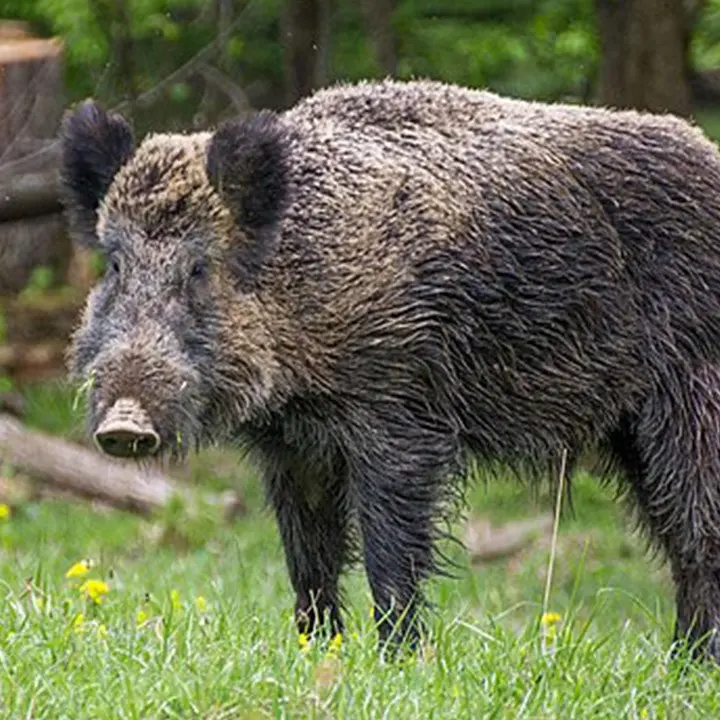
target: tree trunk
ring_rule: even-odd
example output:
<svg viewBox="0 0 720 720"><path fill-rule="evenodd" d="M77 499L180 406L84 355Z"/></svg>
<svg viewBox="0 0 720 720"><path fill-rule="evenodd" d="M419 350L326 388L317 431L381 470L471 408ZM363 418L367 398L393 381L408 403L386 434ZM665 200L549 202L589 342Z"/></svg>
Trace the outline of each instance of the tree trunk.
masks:
<svg viewBox="0 0 720 720"><path fill-rule="evenodd" d="M392 21L396 6L395 0L362 0L362 6L366 24L374 46L377 65L386 76L396 76L398 67L398 39L393 27Z"/></svg>
<svg viewBox="0 0 720 720"><path fill-rule="evenodd" d="M595 0L602 56L599 83L599 100L602 105L619 108L631 108L656 112L668 112L688 117L691 112L691 95L688 67L688 53L690 33L700 3L686 0Z"/></svg>
<svg viewBox="0 0 720 720"><path fill-rule="evenodd" d="M52 268L55 280L60 284L66 271L70 250L70 240L65 231L53 178L58 170L59 154L44 150L56 135L64 105L62 81L62 44L57 40L48 40L25 37L18 30L8 38L7 28L0 39L0 192L0 296L15 294L26 285L35 267L42 265Z"/></svg>
<svg viewBox="0 0 720 720"><path fill-rule="evenodd" d="M285 0L282 17L282 31L285 56L285 76L286 80L285 99L286 105L291 106L301 98L327 83L329 72L329 50L331 30L331 0Z"/></svg>

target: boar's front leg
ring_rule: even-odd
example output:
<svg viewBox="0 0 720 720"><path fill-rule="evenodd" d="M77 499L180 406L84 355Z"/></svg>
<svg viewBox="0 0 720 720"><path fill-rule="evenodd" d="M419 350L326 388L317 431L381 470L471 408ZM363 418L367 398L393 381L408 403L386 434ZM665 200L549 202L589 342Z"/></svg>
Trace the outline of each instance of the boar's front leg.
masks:
<svg viewBox="0 0 720 720"><path fill-rule="evenodd" d="M354 443L355 451L350 458L351 491L355 502L362 534L364 563L375 606L374 615L378 630L381 650L396 648L401 642L416 647L422 627L420 613L423 605L422 582L436 570L433 547L438 534L435 527L454 459L454 445L452 437L417 418L414 422L392 427L379 422L371 423L373 431L365 433L361 441Z"/></svg>
<svg viewBox="0 0 720 720"><path fill-rule="evenodd" d="M268 494L277 519L290 579L296 594L295 616L299 634L312 635L317 631L330 629L333 634L342 632L343 626L340 609L339 577L347 561L350 548L347 505L346 474L339 461L328 468L321 463L313 463L311 456L285 452L267 468L266 477Z"/></svg>

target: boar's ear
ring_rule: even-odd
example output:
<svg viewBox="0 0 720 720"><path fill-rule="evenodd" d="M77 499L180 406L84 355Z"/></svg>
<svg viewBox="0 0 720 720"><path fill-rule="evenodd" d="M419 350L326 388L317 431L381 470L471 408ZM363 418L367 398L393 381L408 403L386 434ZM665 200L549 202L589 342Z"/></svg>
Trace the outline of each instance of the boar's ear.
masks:
<svg viewBox="0 0 720 720"><path fill-rule="evenodd" d="M207 153L207 172L210 182L234 216L236 223L251 234L272 227L279 220L286 199L287 187L286 134L276 113L269 111L262 111L249 118L229 120L220 125L210 141Z"/></svg>
<svg viewBox="0 0 720 720"><path fill-rule="evenodd" d="M63 202L66 207L71 233L80 243L92 245L96 240L97 209L111 184L117 172L133 153L134 145L132 129L124 118L115 114L109 114L92 100L86 100L73 111L65 115L61 129Z"/></svg>

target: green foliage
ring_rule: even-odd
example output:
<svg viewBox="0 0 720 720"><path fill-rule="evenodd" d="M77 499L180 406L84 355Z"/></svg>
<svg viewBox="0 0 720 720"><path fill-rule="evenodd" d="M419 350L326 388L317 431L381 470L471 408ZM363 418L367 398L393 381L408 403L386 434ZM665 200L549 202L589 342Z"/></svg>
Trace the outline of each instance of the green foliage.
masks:
<svg viewBox="0 0 720 720"><path fill-rule="evenodd" d="M177 72L200 54L249 95L254 104L274 106L282 102L283 45L279 21L281 0L234 0L230 25L219 29L214 4L198 0L58 0L5 0L4 16L31 20L40 33L62 35L66 46L66 78L70 102L92 95L112 106L129 97L143 97L135 121L141 132L148 128L177 128L209 123L207 85L200 74ZM402 77L423 76L493 89L524 97L583 99L594 76L597 56L592 0L515 0L398 0L392 24L399 44L399 73ZM333 12L330 66L331 80L356 80L385 74L376 62L374 47L359 3L337 3ZM215 53L208 52L220 29L228 34Z"/></svg>
<svg viewBox="0 0 720 720"><path fill-rule="evenodd" d="M31 297L43 294L53 286L54 280L54 273L51 267L41 265L33 268L30 276L26 284L21 293L21 297Z"/></svg>
<svg viewBox="0 0 720 720"><path fill-rule="evenodd" d="M515 96L550 100L573 98L582 100L595 73L598 58L592 4L587 0L547 0L535 3L525 2L509 4L487 0L481 3L471 3L467 0L433 4L443 13L435 13L421 0L404 3L400 11L403 19L401 75L408 77L415 75L428 76L471 86L482 86ZM413 12L412 5L420 6L421 12Z"/></svg>
<svg viewBox="0 0 720 720"><path fill-rule="evenodd" d="M706 0L704 10L701 14L693 33L691 49L691 59L693 67L703 70L720 67L720 0Z"/></svg>

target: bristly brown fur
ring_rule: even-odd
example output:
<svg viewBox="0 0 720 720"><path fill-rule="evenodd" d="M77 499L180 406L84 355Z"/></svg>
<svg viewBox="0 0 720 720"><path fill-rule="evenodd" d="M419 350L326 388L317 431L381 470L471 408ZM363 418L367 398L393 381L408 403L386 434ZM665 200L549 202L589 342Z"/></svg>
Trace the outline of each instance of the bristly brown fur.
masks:
<svg viewBox="0 0 720 720"><path fill-rule="evenodd" d="M97 125L94 135L71 114L64 131L69 217L97 213L96 243L108 256L110 271L91 295L70 356L76 374L93 373L90 426L116 398L133 393L142 401L169 452L194 443L242 439L260 462L282 536L300 624L311 630L324 616L341 629L339 578L348 561L361 554L375 599L381 635L417 636L422 582L439 568L440 521L458 496L470 457L530 468L534 476L596 444L621 471L649 535L670 559L677 587L678 635L697 637L720 626L720 264L720 156L701 132L678 118L518 101L430 81L385 82L324 89L283 114L265 113L195 136L152 136L132 152L112 140L130 131L92 106L79 111ZM706 648L720 658L720 642L714 635Z"/></svg>

